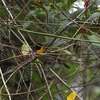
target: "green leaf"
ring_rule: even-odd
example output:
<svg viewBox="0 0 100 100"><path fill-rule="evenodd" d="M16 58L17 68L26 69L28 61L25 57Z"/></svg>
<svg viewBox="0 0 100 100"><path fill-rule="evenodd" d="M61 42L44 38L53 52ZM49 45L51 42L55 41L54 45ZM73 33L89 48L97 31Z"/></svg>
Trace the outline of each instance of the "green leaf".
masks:
<svg viewBox="0 0 100 100"><path fill-rule="evenodd" d="M0 5L0 17L6 17L7 16L7 12L5 8L4 7Z"/></svg>
<svg viewBox="0 0 100 100"><path fill-rule="evenodd" d="M92 35L88 36L88 38L90 41L99 42L100 42L100 36L98 35ZM91 43L94 45L100 47L100 44L98 43Z"/></svg>
<svg viewBox="0 0 100 100"><path fill-rule="evenodd" d="M76 0L63 0L63 8L69 10L73 4Z"/></svg>

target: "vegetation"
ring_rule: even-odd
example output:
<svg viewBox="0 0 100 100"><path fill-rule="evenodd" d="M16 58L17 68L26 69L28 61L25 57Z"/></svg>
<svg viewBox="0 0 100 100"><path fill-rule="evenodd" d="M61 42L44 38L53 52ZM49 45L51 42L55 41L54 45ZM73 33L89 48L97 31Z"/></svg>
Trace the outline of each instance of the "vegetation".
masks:
<svg viewBox="0 0 100 100"><path fill-rule="evenodd" d="M100 96L100 54L100 1L98 0L1 0L0 3L0 77L0 100L99 100Z"/></svg>

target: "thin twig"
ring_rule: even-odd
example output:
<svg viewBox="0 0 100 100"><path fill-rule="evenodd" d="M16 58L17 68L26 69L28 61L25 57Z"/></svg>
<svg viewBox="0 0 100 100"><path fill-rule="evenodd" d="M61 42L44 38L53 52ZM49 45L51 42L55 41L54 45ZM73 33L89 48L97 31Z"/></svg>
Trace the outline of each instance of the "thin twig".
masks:
<svg viewBox="0 0 100 100"><path fill-rule="evenodd" d="M5 8L9 14L12 20L13 19L15 18L13 16L6 4L4 0L1 0L3 4L5 7Z"/></svg>
<svg viewBox="0 0 100 100"><path fill-rule="evenodd" d="M9 99L10 100L11 100L10 92L9 91L4 78L3 75L1 68L0 67L0 72L3 83L7 92ZM0 90L1 92L1 88Z"/></svg>
<svg viewBox="0 0 100 100"><path fill-rule="evenodd" d="M5 82L6 84L14 74L24 66L32 61L34 59L30 58L32 59L28 59L28 61L26 61L20 64L17 68L18 69L14 69L16 70L12 73L11 74L7 79ZM0 88L3 89L4 85Z"/></svg>
<svg viewBox="0 0 100 100"><path fill-rule="evenodd" d="M67 88L71 90L70 86L67 84L66 83L66 82L62 80L60 76L55 72L54 73L53 69L49 68L50 71L62 82Z"/></svg>
<svg viewBox="0 0 100 100"><path fill-rule="evenodd" d="M49 68L50 71L62 82L69 90L74 91L76 91L72 88L63 80L61 78L52 68ZM78 98L81 98L79 96L77 95ZM80 99L80 100L81 100L82 99Z"/></svg>
<svg viewBox="0 0 100 100"><path fill-rule="evenodd" d="M4 0L2 0L2 2L10 16L14 23L17 24L16 21L15 21L13 16L11 12L7 6ZM26 45L29 47L30 51L32 51L32 50L27 41L23 35L18 28L18 32L23 39Z"/></svg>
<svg viewBox="0 0 100 100"><path fill-rule="evenodd" d="M23 95L30 93L29 92L31 93L40 91L46 88L46 86L42 86L42 87L29 91L22 92L18 93L12 93L9 95L14 96ZM7 96L8 96L8 94L4 93L0 93L0 95Z"/></svg>
<svg viewBox="0 0 100 100"><path fill-rule="evenodd" d="M54 34L44 33L33 31L32 31L25 29L19 29L24 32L33 33L37 35L46 36L53 38L57 37L55 38L57 38L69 40L73 40L85 42L94 43L100 44L100 41L95 41L91 40L93 41L89 40L81 39L77 38L73 38L65 36L56 35Z"/></svg>
<svg viewBox="0 0 100 100"><path fill-rule="evenodd" d="M41 70L46 84L50 98L50 100L53 100L53 97L51 92L50 87L47 80L45 73L42 67L41 63L39 63L39 66Z"/></svg>

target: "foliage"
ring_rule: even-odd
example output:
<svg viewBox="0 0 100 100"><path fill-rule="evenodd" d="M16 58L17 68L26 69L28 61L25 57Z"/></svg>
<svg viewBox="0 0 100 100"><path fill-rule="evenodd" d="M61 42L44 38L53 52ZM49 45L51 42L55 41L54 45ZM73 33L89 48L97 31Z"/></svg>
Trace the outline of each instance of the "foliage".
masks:
<svg viewBox="0 0 100 100"><path fill-rule="evenodd" d="M1 0L0 3L0 67L3 73L3 76L5 80L4 83L2 78L0 78L1 82L0 83L0 100L42 100L66 100L66 95L69 100L74 100L77 95L78 99L89 100L99 100L100 93L99 89L100 85L99 79L100 77L99 70L100 62L99 64L100 50L100 35L99 37L100 29L100 10L99 0L90 0L87 5L85 0L13 0ZM68 96L67 94L71 91L71 92Z"/></svg>

